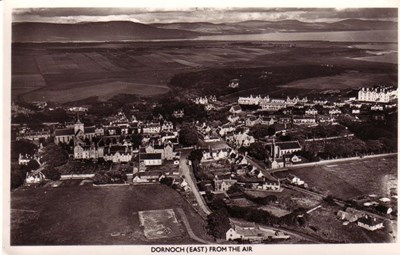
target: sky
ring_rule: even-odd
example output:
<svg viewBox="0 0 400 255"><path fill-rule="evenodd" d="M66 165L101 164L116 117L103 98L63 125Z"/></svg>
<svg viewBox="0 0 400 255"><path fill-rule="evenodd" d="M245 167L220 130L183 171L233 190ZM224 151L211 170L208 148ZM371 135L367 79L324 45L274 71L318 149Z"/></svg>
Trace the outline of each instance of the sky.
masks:
<svg viewBox="0 0 400 255"><path fill-rule="evenodd" d="M13 22L38 22L61 23L72 23L100 21L130 21L143 23L147 24L152 23L195 22L227 23L251 20L263 20L272 21L294 19L305 22L334 22L346 19L380 20L397 21L397 9L393 8L344 8L340 9L326 8L223 8L185 8L181 9L163 8L31 8L27 9L13 9Z"/></svg>

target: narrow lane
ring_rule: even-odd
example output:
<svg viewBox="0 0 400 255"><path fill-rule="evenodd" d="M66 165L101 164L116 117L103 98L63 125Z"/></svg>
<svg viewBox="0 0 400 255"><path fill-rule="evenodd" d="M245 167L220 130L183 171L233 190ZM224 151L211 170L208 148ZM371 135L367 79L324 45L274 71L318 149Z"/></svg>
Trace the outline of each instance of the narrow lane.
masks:
<svg viewBox="0 0 400 255"><path fill-rule="evenodd" d="M207 215L211 214L211 212L207 206L202 196L201 196L197 187L193 173L191 172L191 168L188 164L188 161L186 157L182 155L180 161L180 169L181 173L184 177L195 197L198 204L205 214Z"/></svg>

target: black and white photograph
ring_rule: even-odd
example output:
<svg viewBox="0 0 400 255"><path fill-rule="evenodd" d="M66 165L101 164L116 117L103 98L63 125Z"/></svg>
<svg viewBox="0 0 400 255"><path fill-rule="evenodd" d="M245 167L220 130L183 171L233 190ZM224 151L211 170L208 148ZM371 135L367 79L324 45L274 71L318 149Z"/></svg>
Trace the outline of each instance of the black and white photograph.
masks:
<svg viewBox="0 0 400 255"><path fill-rule="evenodd" d="M4 170L7 182L3 205L9 209L2 217L9 217L8 231L3 231L11 248L32 247L106 246L146 247L145 252L154 254L185 253L251 253L270 247L299 247L354 244L379 244L392 245L398 242L398 7L339 8L311 7L255 7L250 5L239 7L154 6L150 7L12 7L10 17L9 63L10 81L6 108L10 119L4 119L9 136L4 147L9 158Z"/></svg>

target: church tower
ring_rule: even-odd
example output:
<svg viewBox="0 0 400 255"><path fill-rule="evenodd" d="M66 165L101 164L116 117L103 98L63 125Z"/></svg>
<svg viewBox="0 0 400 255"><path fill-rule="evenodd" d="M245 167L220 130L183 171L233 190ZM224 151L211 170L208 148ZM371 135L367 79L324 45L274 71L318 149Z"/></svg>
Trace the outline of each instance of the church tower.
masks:
<svg viewBox="0 0 400 255"><path fill-rule="evenodd" d="M75 124L74 125L74 132L75 136L77 134L80 129L83 134L84 132L84 124L80 121L79 116L79 111L77 114L77 119Z"/></svg>

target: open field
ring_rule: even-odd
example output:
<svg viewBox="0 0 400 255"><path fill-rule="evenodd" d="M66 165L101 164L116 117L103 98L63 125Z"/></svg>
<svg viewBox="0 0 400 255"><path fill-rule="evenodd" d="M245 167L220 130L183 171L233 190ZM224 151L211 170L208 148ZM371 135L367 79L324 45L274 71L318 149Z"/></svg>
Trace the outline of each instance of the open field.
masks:
<svg viewBox="0 0 400 255"><path fill-rule="evenodd" d="M382 83L394 83L397 79L397 68L394 64L372 62L353 59L372 56L367 51L374 50L375 45L354 43L308 42L296 42L295 47L289 47L288 41L278 47L268 42L225 42L180 41L174 42L93 43L67 44L47 43L39 44L13 44L12 49L12 99L22 99L29 101L41 99L63 102L77 100L96 95L105 100L119 93L155 96L169 91L168 86L172 89L179 87L185 89L195 88L204 94L213 93L232 96L269 93L278 96L284 92L291 93L308 92L314 89L332 89L338 86L351 87L365 86L365 81L371 80ZM230 79L242 77L239 92L226 89ZM266 79L259 78L264 71L273 71L272 76ZM279 86L294 82L295 86L289 91ZM171 79L180 73L187 73L183 80ZM324 68L326 64L334 66L330 68ZM199 70L205 74L198 77ZM111 83L113 89L105 88ZM302 86L306 82L313 85ZM349 74L352 70L358 72Z"/></svg>
<svg viewBox="0 0 400 255"><path fill-rule="evenodd" d="M393 238L388 233L392 228L391 224L386 220L384 223L385 228L380 230L372 231L367 230L360 227L355 223L350 223L347 225L343 225L343 221L336 216L337 211L341 208L333 206L328 206L324 205L324 206L310 213L305 227L301 229L302 232L307 234L316 235L328 241L344 243L373 243L394 242Z"/></svg>
<svg viewBox="0 0 400 255"><path fill-rule="evenodd" d="M173 210L171 209L166 209L162 210L139 211L140 226L144 228L144 234L147 239L154 239L171 238L178 237L182 235L181 226L178 221Z"/></svg>
<svg viewBox="0 0 400 255"><path fill-rule="evenodd" d="M175 233L180 233L170 238L154 239L146 239L139 217L139 212L144 211L182 208L186 215L192 229L197 236L206 240L210 240L204 228L206 223L194 211L190 206L177 192L166 186L157 185L103 187L81 186L77 185L73 186L61 186L57 188L48 187L28 188L21 188L11 193L11 245L96 245L105 244L109 245L122 244L185 244L196 243L186 233L185 227L180 223L174 226ZM181 222L180 214L175 213L176 221Z"/></svg>
<svg viewBox="0 0 400 255"><path fill-rule="evenodd" d="M315 166L294 169L274 174L281 178L290 174L294 174L306 182L310 188L314 188L318 191L325 194L330 194L334 196L345 200L361 196L373 194L380 196L389 196L391 188L397 190L397 156L388 156L388 157L376 159L368 159L329 164L325 165Z"/></svg>
<svg viewBox="0 0 400 255"><path fill-rule="evenodd" d="M33 101L45 99L62 103L74 101L78 98L87 98L96 95L101 100L107 100L116 95L125 93L143 96L152 96L162 94L167 92L170 90L167 86L147 84L142 84L120 81L113 81L107 82L103 80L99 82L94 81L85 83L85 86L59 90L49 90L45 88L37 90L27 94L24 99L28 101Z"/></svg>
<svg viewBox="0 0 400 255"><path fill-rule="evenodd" d="M289 89L297 88L313 90L328 90L333 88L338 90L345 89L354 88L361 85L366 86L373 86L380 83L383 80L387 80L391 78L386 74L368 74L356 72L349 73L345 73L338 75L323 77L314 78L299 80L280 86L278 87Z"/></svg>

